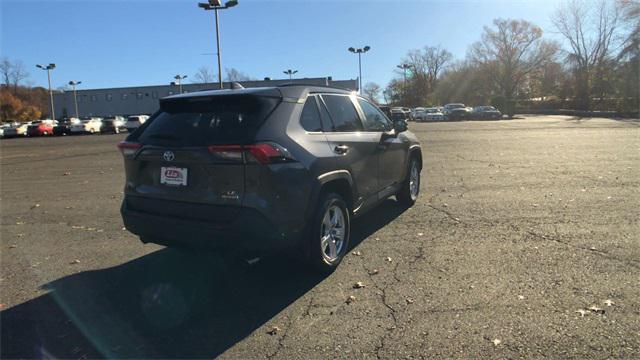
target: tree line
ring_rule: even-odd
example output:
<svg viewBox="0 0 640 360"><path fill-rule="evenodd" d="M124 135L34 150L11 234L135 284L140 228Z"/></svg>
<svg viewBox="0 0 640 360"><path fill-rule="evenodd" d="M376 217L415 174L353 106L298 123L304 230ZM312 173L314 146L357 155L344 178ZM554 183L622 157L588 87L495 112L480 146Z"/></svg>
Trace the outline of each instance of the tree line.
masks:
<svg viewBox="0 0 640 360"><path fill-rule="evenodd" d="M384 89L372 82L363 87L363 92L373 99L396 106L431 106L454 102L476 105L492 104L511 116L518 111L570 109L588 111L614 111L638 117L640 103L640 2L636 0L567 0L557 8L550 19L554 28L566 45L546 39L540 27L526 20L506 19L495 19L491 26L485 26L479 40L469 46L465 59L455 60L449 51L439 46L409 51L398 66L395 76Z"/></svg>

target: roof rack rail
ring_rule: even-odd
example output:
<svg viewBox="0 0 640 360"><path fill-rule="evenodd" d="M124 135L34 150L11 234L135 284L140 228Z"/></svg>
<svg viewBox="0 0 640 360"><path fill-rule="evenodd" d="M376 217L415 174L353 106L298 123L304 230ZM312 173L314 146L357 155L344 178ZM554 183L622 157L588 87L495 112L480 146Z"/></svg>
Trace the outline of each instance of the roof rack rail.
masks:
<svg viewBox="0 0 640 360"><path fill-rule="evenodd" d="M275 85L275 87L283 87L304 86L308 86L317 87L328 88L346 91L354 91L356 90L352 90L338 87L329 85L325 85L309 83L287 83L283 84Z"/></svg>

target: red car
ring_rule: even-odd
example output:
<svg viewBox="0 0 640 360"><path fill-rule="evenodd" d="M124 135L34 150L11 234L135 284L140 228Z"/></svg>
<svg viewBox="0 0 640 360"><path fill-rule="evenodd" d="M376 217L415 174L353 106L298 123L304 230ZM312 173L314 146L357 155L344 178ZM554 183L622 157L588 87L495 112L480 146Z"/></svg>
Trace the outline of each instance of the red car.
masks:
<svg viewBox="0 0 640 360"><path fill-rule="evenodd" d="M52 135L53 133L53 123L47 122L37 121L29 125L27 129L27 136L41 136Z"/></svg>

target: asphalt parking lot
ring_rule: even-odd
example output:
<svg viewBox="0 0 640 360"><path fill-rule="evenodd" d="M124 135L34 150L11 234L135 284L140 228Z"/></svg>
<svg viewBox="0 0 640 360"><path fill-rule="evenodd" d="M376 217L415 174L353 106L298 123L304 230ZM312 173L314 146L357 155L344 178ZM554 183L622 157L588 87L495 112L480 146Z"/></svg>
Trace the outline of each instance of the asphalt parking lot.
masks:
<svg viewBox="0 0 640 360"><path fill-rule="evenodd" d="M503 121L410 124L425 148L421 197L415 206L405 211L392 200L353 223L353 248L338 270L328 277L312 276L287 257L268 257L249 268L221 255L180 251L142 244L123 229L119 213L123 183L121 157L114 146L124 135L13 139L1 142L1 276L0 283L1 357L114 358L259 358L302 359L327 358L574 358L640 358L640 122L546 116ZM355 282L363 282L364 288L354 289Z"/></svg>

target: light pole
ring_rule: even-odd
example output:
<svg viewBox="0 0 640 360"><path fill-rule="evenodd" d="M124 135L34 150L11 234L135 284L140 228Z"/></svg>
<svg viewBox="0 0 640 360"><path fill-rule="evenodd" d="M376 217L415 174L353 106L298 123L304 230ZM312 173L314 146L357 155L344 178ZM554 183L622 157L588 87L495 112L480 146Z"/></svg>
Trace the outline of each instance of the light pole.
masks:
<svg viewBox="0 0 640 360"><path fill-rule="evenodd" d="M348 48L348 51L359 54L358 55L359 65L359 87L358 92L362 94L362 81L361 60L361 53L365 53L371 49L370 46L366 46L363 48L357 48L357 49L353 47Z"/></svg>
<svg viewBox="0 0 640 360"><path fill-rule="evenodd" d="M403 71L404 83L404 87L406 87L407 77L406 71L409 69L410 69L410 65L404 63L396 66Z"/></svg>
<svg viewBox="0 0 640 360"><path fill-rule="evenodd" d="M51 85L51 70L55 69L56 66L53 62L45 66L41 65L37 65L35 66L43 70L46 70L48 75L48 82L50 99L51 111L51 119L55 121L55 116L53 100L53 95Z"/></svg>
<svg viewBox="0 0 640 360"><path fill-rule="evenodd" d="M182 88L181 81L186 78L187 78L187 75L181 75L183 76L177 75L173 78L177 80L177 84L179 87L179 93L182 94Z"/></svg>
<svg viewBox="0 0 640 360"><path fill-rule="evenodd" d="M297 70L293 70L289 69L285 71L282 72L285 74L289 75L290 81L292 80L292 76L298 72Z"/></svg>
<svg viewBox="0 0 640 360"><path fill-rule="evenodd" d="M67 83L73 87L74 102L75 108L75 112L76 118L80 119L79 118L79 113L77 99L76 86L82 83L82 81L74 81L73 80Z"/></svg>
<svg viewBox="0 0 640 360"><path fill-rule="evenodd" d="M221 58L219 26L219 19L218 10L222 10L230 8L238 5L238 0L230 0L226 2L223 7L221 0L208 0L208 3L198 3L198 7L202 8L205 10L214 10L215 14L216 35L217 51L218 73L219 89L223 89L223 85L221 67Z"/></svg>

